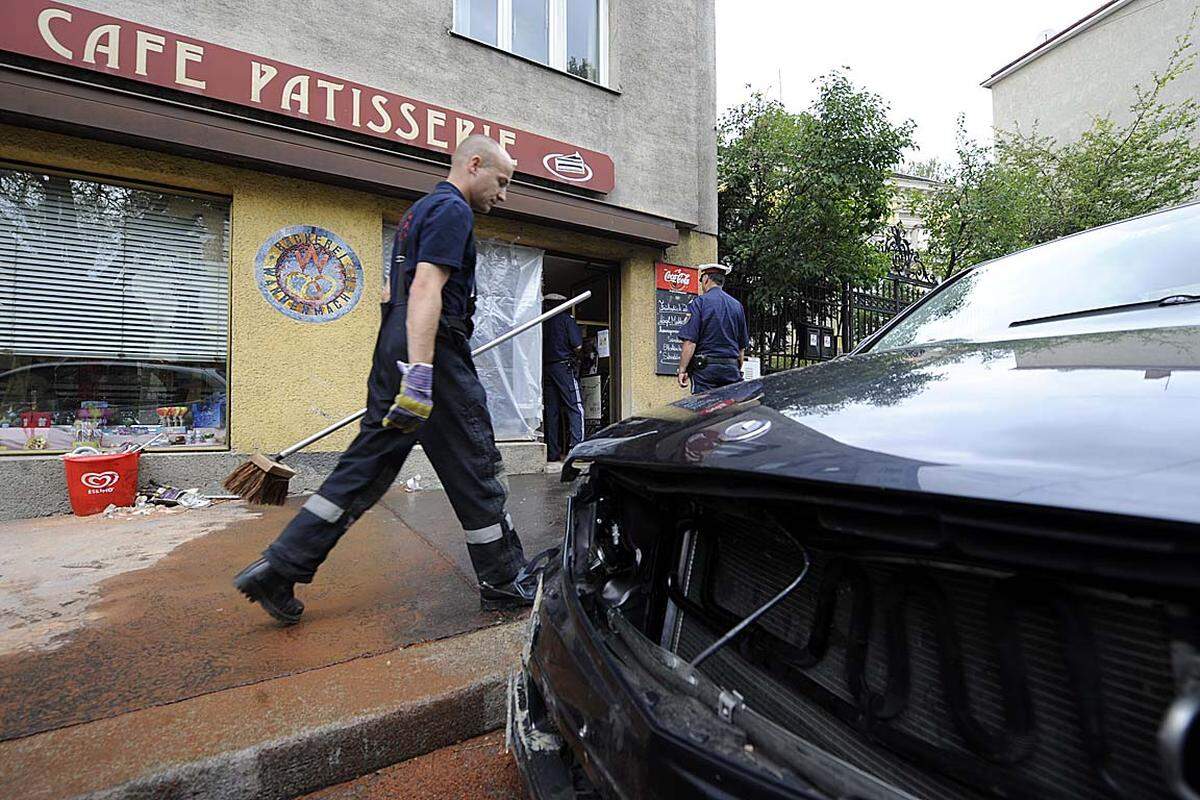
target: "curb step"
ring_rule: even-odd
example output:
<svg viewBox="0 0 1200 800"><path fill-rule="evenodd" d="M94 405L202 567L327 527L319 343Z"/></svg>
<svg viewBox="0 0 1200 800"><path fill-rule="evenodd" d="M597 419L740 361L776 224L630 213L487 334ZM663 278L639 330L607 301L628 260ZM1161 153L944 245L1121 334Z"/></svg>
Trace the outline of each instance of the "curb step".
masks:
<svg viewBox="0 0 1200 800"><path fill-rule="evenodd" d="M527 623L521 620L382 654L105 719L0 743L0 796L42 800L164 800L208 798L215 800L269 800L291 798L344 782L499 728L505 722L507 675L518 663Z"/></svg>

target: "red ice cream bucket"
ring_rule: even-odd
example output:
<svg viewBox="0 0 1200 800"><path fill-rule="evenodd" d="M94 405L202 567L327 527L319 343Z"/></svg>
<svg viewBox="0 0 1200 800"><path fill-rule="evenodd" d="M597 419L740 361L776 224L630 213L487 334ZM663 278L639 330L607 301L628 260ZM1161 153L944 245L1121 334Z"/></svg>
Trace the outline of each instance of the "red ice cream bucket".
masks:
<svg viewBox="0 0 1200 800"><path fill-rule="evenodd" d="M72 509L77 516L86 516L101 512L110 505L121 507L131 506L136 499L140 451L131 453L65 456L64 461L67 488Z"/></svg>

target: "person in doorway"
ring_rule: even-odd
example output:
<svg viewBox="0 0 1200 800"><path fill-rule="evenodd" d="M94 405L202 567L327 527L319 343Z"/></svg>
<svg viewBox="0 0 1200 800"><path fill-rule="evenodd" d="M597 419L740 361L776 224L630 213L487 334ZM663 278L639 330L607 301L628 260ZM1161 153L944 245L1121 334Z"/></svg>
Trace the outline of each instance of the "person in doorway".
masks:
<svg viewBox="0 0 1200 800"><path fill-rule="evenodd" d="M720 264L699 265L701 293L689 303L687 319L678 335L682 342L682 352L677 376L680 387L687 388L690 379L693 394L742 381L741 370L749 339L744 309L738 301L724 292L723 285L731 268Z"/></svg>
<svg viewBox="0 0 1200 800"><path fill-rule="evenodd" d="M543 322L543 383L545 418L545 435L548 462L559 462L583 438L583 409L577 372L582 344L582 336L578 325L566 310ZM561 445L560 418L564 413L568 420L569 440L565 450ZM568 299L560 294L548 294L543 299L544 305L552 306Z"/></svg>
<svg viewBox="0 0 1200 800"><path fill-rule="evenodd" d="M308 583L346 530L390 488L413 446L419 442L437 473L464 531L485 611L531 605L538 576L524 556L522 544L505 509L506 492L485 395L469 351L474 309L476 254L472 212L486 213L504 200L515 163L499 145L483 135L465 138L453 155L449 176L408 210L396 232L388 302L384 304L368 384L368 407L358 434L326 480L258 560L236 575L234 586L286 625L299 621L304 606L294 595L294 583Z"/></svg>

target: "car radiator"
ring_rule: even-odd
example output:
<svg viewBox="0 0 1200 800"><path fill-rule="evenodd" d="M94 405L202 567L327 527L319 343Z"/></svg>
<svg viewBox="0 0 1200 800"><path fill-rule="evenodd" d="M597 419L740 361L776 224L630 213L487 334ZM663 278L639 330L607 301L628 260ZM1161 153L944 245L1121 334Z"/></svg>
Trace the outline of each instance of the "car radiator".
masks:
<svg viewBox="0 0 1200 800"><path fill-rule="evenodd" d="M1159 723L1175 692L1166 606L1156 601L1062 585L1047 585L1007 573L944 563L923 563L874 551L845 554L807 548L812 567L803 584L734 643L712 656L701 668L713 680L744 695L747 704L788 729L882 779L923 798L1171 798L1160 772L1156 739ZM762 524L734 516L709 514L694 536L681 564L674 625L665 631L666 644L686 660L694 657L732 624L758 608L794 579L802 565L798 544L783 536L765 533Z"/></svg>

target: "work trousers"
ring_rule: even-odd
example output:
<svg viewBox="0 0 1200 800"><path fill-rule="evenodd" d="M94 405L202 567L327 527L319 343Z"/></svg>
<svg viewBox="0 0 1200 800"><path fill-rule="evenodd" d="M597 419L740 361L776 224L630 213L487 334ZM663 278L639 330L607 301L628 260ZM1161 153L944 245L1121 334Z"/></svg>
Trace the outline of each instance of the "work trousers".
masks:
<svg viewBox="0 0 1200 800"><path fill-rule="evenodd" d="M385 306L368 383L367 409L358 434L316 494L312 496L264 554L272 567L293 581L308 583L345 531L389 490L414 445L419 442L436 472L463 527L479 579L495 586L512 579L524 564L521 545L505 513L506 490L501 481L502 461L496 446L484 388L478 379L466 336L441 324L438 331L433 365L432 414L414 433L403 433L381 424L399 391L402 376L395 362L408 361L405 305Z"/></svg>
<svg viewBox="0 0 1200 800"><path fill-rule="evenodd" d="M710 363L702 369L691 373L692 395L741 381L742 376L737 364L714 364Z"/></svg>
<svg viewBox="0 0 1200 800"><path fill-rule="evenodd" d="M544 426L548 461L558 461L583 439L583 409L579 385L572 362L560 361L545 364L543 375L544 405L545 413ZM567 416L570 440L565 450L561 448L560 421L562 414Z"/></svg>

